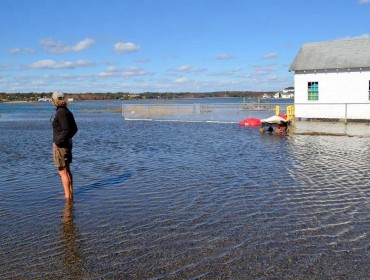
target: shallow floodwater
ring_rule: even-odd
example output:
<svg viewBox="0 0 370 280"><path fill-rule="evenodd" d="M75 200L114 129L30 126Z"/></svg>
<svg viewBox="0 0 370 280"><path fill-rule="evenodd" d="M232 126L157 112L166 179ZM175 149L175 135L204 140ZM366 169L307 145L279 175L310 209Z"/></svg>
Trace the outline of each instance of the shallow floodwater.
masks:
<svg viewBox="0 0 370 280"><path fill-rule="evenodd" d="M0 279L230 279L369 279L370 265L370 127L349 125L345 129L351 131L351 136L321 136L299 135L280 137L258 134L257 129L240 127L236 124L124 121L119 113L101 112L85 109L111 105L106 102L94 103L82 102L71 106L80 130L74 140L74 159L72 165L75 189L75 200L73 204L65 203L59 177L52 163L50 115L54 112L49 104L0 104L0 246ZM344 129L327 123L329 131ZM297 130L308 124L297 123Z"/></svg>

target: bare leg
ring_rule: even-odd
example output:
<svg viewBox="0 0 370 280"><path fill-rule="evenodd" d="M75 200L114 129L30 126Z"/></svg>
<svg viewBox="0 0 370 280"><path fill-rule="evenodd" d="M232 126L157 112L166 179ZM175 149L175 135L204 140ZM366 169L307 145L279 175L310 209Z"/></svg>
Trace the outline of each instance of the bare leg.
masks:
<svg viewBox="0 0 370 280"><path fill-rule="evenodd" d="M71 200L73 199L73 195L72 178L72 174L71 174L69 166L65 166L67 167L59 168L58 170L60 175L64 190L65 194L65 198Z"/></svg>
<svg viewBox="0 0 370 280"><path fill-rule="evenodd" d="M69 189L72 199L73 199L73 177L72 173L70 169L70 167L68 164L67 169L67 173L69 177L70 180Z"/></svg>

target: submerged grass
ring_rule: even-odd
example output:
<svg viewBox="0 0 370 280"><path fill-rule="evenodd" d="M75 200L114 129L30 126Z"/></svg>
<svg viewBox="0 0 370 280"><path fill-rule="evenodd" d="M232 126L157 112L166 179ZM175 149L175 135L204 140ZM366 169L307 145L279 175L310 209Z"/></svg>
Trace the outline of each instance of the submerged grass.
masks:
<svg viewBox="0 0 370 280"><path fill-rule="evenodd" d="M126 109L125 107L125 112L130 114L149 115L153 116L156 115L162 116L166 115L187 114L194 113L194 109L192 107L190 108L175 108L177 107L172 108L168 108L158 107L159 108L153 107L148 108L142 107L127 107Z"/></svg>
<svg viewBox="0 0 370 280"><path fill-rule="evenodd" d="M121 108L118 108L114 109L85 109L81 110L81 112L88 113L120 113L122 112Z"/></svg>
<svg viewBox="0 0 370 280"><path fill-rule="evenodd" d="M335 133L319 132L297 132L292 134L297 135L301 135L318 136L350 136L344 133Z"/></svg>

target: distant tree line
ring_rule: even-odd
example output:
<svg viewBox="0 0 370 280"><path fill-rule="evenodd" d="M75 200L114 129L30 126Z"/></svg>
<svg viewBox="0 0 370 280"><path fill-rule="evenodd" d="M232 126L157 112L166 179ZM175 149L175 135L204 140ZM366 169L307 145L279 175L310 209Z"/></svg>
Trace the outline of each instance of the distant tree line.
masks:
<svg viewBox="0 0 370 280"><path fill-rule="evenodd" d="M77 101L82 100L123 100L146 99L164 99L187 98L200 98L221 97L258 98L263 96L261 95L267 95L271 97L277 92L265 91L261 92L255 91L221 91L217 92L201 92L197 93L183 92L145 92L136 94L124 92L110 93L66 93L67 98L72 98ZM47 92L37 93L33 92L27 93L10 93L0 92L0 102L19 101L24 101L33 102L38 101L39 98L51 98L53 92Z"/></svg>

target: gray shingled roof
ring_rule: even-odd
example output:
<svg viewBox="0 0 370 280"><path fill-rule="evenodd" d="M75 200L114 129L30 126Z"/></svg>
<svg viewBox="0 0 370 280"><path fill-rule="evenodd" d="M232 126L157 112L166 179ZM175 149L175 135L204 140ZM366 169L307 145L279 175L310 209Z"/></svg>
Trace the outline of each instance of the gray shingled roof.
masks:
<svg viewBox="0 0 370 280"><path fill-rule="evenodd" d="M365 68L370 67L370 38L362 38L360 39L349 39L318 42L304 44L295 58L288 71L311 70L340 69L347 68Z"/></svg>

